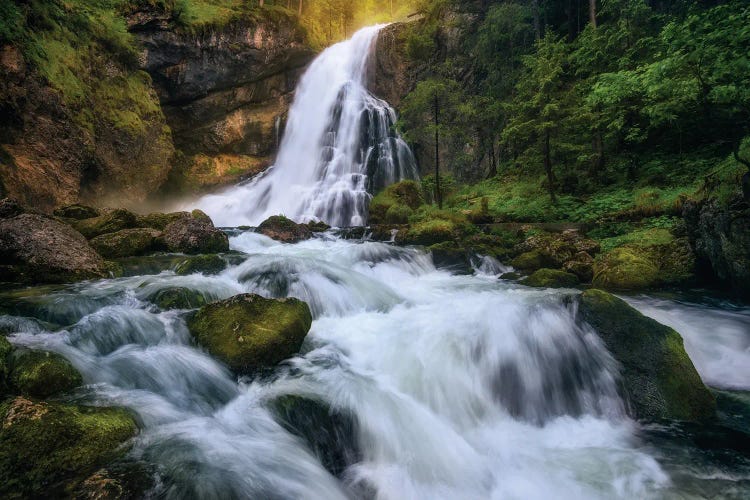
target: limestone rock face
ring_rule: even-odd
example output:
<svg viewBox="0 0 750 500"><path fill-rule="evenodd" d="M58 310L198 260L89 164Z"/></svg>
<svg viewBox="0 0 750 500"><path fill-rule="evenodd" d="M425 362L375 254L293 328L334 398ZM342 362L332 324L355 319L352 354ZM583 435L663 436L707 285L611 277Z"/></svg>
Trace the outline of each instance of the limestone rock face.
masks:
<svg viewBox="0 0 750 500"><path fill-rule="evenodd" d="M4 280L19 282L61 283L85 279L105 277L105 262L93 249L82 235L70 226L44 216L31 214L22 214L12 218L0 220L0 274Z"/></svg>
<svg viewBox="0 0 750 500"><path fill-rule="evenodd" d="M592 289L581 294L580 309L582 317L596 330L611 354L621 365L622 388L637 418L649 420L668 419L698 421L713 417L716 406L715 399L703 383L684 349L682 339L676 331L645 316L620 299L604 291Z"/></svg>
<svg viewBox="0 0 750 500"><path fill-rule="evenodd" d="M208 352L225 363L235 372L245 374L273 366L298 352L311 325L312 319L309 308L305 303L293 298L281 299L267 299L254 294L241 294L222 301L212 303L201 308L188 322L188 328L198 343L206 348Z"/></svg>

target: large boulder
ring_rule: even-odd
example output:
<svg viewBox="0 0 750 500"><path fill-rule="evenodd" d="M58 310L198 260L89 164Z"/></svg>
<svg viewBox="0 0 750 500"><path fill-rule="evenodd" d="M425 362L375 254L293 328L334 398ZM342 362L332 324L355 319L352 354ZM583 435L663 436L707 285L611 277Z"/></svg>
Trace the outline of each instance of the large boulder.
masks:
<svg viewBox="0 0 750 500"><path fill-rule="evenodd" d="M77 220L81 220L93 218L100 216L101 212L97 209L92 207L80 204L61 206L53 211L53 215L64 218Z"/></svg>
<svg viewBox="0 0 750 500"><path fill-rule="evenodd" d="M69 391L81 385L83 381L81 375L65 358L58 354L49 352L23 349L16 349L11 356L12 360L11 366L10 381L14 389L21 394L34 397L45 398Z"/></svg>
<svg viewBox="0 0 750 500"><path fill-rule="evenodd" d="M137 227L151 228L163 230L171 223L181 219L187 219L191 217L190 213L182 211L184 212L173 212L167 213L155 212L145 215L137 216Z"/></svg>
<svg viewBox="0 0 750 500"><path fill-rule="evenodd" d="M585 252L590 255L594 255L600 251L600 245L595 241L584 237L577 230L567 230L560 233L550 233L544 232L532 235L516 246L516 252L520 254L534 252L541 255L549 267L560 268L567 262L573 260L579 252Z"/></svg>
<svg viewBox="0 0 750 500"><path fill-rule="evenodd" d="M405 180L388 186L371 200L369 206L369 217L368 222L372 224L386 223L393 224L402 224L407 222L413 211L420 207L424 202L420 186L415 181L409 180Z"/></svg>
<svg viewBox="0 0 750 500"><path fill-rule="evenodd" d="M576 275L563 271L553 269L543 268L536 271L526 278L521 281L521 284L532 287L547 288L566 288L573 287L579 284L579 280Z"/></svg>
<svg viewBox="0 0 750 500"><path fill-rule="evenodd" d="M89 243L100 255L108 259L145 255L162 247L161 239L162 233L156 229L146 228L134 228L132 229L125 229L112 233L108 233L97 236L91 239Z"/></svg>
<svg viewBox="0 0 750 500"><path fill-rule="evenodd" d="M191 218L181 218L170 223L164 228L163 239L167 249L173 252L178 252L190 254L226 252L230 249L227 235L215 227L210 220Z"/></svg>
<svg viewBox="0 0 750 500"><path fill-rule="evenodd" d="M137 428L131 415L125 410L113 408L79 406L48 402L38 402L22 397L17 397L0 405L0 498L59 498L69 496L71 488L99 468L123 453L122 445L136 434Z"/></svg>
<svg viewBox="0 0 750 500"><path fill-rule="evenodd" d="M193 309L204 306L209 302L204 295L199 291L183 287L168 287L159 290L147 297L148 300L156 305L162 310L181 309Z"/></svg>
<svg viewBox="0 0 750 500"><path fill-rule="evenodd" d="M78 220L76 219L68 219L71 225L88 239L91 239L102 234L112 233L137 226L137 216L133 213L127 210L121 209L110 209L105 211L100 215L95 217Z"/></svg>
<svg viewBox="0 0 750 500"><path fill-rule="evenodd" d="M51 283L61 283L102 277L106 275L104 261L91 247L81 234L69 226L44 216L31 214L22 214L12 218L0 220L0 281Z"/></svg>
<svg viewBox="0 0 750 500"><path fill-rule="evenodd" d="M645 316L620 299L604 291L592 289L581 294L579 309L583 319L597 331L609 351L621 366L622 389L637 418L646 420L667 419L698 421L714 416L716 405L714 397L705 386L684 349L682 339L676 331Z"/></svg>
<svg viewBox="0 0 750 500"><path fill-rule="evenodd" d="M213 275L218 274L224 270L228 265L227 261L220 256L215 254L208 254L206 255L199 255L188 257L175 266L175 273L179 275L187 275L197 273L201 273L207 275Z"/></svg>
<svg viewBox="0 0 750 500"><path fill-rule="evenodd" d="M257 232L276 240L286 243L295 243L305 240L312 238L312 232L308 225L298 224L282 215L278 215L269 217L258 226Z"/></svg>
<svg viewBox="0 0 750 500"><path fill-rule="evenodd" d="M297 353L312 323L311 313L306 303L293 298L281 299L267 299L255 294L241 294L222 301L214 302L203 307L188 320L188 328L199 344L237 373L248 374L260 369L271 367Z"/></svg>

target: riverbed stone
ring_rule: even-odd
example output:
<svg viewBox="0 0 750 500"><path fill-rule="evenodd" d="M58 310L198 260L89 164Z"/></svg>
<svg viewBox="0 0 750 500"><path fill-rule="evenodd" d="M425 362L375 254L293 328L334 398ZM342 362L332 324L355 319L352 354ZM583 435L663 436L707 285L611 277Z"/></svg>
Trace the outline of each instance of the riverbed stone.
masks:
<svg viewBox="0 0 750 500"><path fill-rule="evenodd" d="M21 396L0 404L0 498L59 498L69 496L71 486L84 479L95 470L124 453L123 445L136 434L137 427L130 413L123 409L100 407L90 407L50 402L40 402Z"/></svg>
<svg viewBox="0 0 750 500"><path fill-rule="evenodd" d="M151 228L163 230L172 222L182 219L191 218L190 212L182 211L180 212L171 212L167 213L155 212L144 215L137 216L137 223L138 227Z"/></svg>
<svg viewBox="0 0 750 500"><path fill-rule="evenodd" d="M715 414L716 404L714 397L705 386L685 350L682 339L676 331L645 316L617 297L601 290L591 289L581 295L579 309L583 319L595 329L609 351L621 366L622 391L637 418L647 420L672 419L677 420L700 421L710 418Z"/></svg>
<svg viewBox="0 0 750 500"><path fill-rule="evenodd" d="M82 219L83 220L69 219L68 221L71 225L88 239L91 239L102 234L112 233L137 226L137 218L135 214L125 209L108 209L102 211L101 215L95 217Z"/></svg>
<svg viewBox="0 0 750 500"><path fill-rule="evenodd" d="M130 257L144 255L162 248L161 239L162 235L161 231L150 228L134 228L130 229L125 229L112 233L108 233L97 236L91 239L89 243L101 256L108 259Z"/></svg>
<svg viewBox="0 0 750 500"><path fill-rule="evenodd" d="M182 309L192 309L201 307L205 305L209 302L201 292L199 291L183 287L167 287L159 290L146 299L158 306L161 310Z"/></svg>
<svg viewBox="0 0 750 500"><path fill-rule="evenodd" d="M11 356L11 366L10 381L14 389L19 393L34 397L45 398L70 391L84 383L80 374L71 363L59 354L45 351L22 349L16 349Z"/></svg>
<svg viewBox="0 0 750 500"><path fill-rule="evenodd" d="M209 353L228 365L236 373L249 374L261 369L271 367L292 356L298 352L311 325L312 319L310 311L306 303L293 298L279 299L269 299L253 294L240 294L225 300L214 302L203 307L188 320L188 328L198 343L204 347Z"/></svg>
<svg viewBox="0 0 750 500"><path fill-rule="evenodd" d="M225 252L229 250L228 236L220 230L214 227L213 222L192 218L181 218L168 224L164 230L163 235L164 243L169 251L191 254Z"/></svg>
<svg viewBox="0 0 750 500"><path fill-rule="evenodd" d="M521 284L532 287L547 288L564 288L573 287L579 284L579 280L577 276L567 272L554 269L543 268L536 271L526 278L521 281Z"/></svg>
<svg viewBox="0 0 750 500"><path fill-rule="evenodd" d="M282 215L278 215L269 217L258 226L257 231L258 232L275 240L285 243L295 243L312 238L312 232L308 225L298 224Z"/></svg>
<svg viewBox="0 0 750 500"><path fill-rule="evenodd" d="M0 281L48 283L62 283L102 277L106 276L104 261L92 248L81 234L67 225L45 216L25 213L12 218L0 220Z"/></svg>
<svg viewBox="0 0 750 500"><path fill-rule="evenodd" d="M207 254L188 257L175 266L176 275L187 275L197 273L201 273L207 275L213 275L218 274L227 268L227 261L220 256L215 254Z"/></svg>

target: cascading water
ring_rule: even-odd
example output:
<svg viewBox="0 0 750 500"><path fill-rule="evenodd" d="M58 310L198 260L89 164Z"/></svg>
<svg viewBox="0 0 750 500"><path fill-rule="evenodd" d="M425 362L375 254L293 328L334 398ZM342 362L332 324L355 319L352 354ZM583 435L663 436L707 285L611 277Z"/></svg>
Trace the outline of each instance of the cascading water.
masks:
<svg viewBox="0 0 750 500"><path fill-rule="evenodd" d="M367 218L367 208L371 194L384 186L402 179L417 177L417 169L410 149L393 128L396 118L394 110L385 102L371 95L365 88L365 75L368 56L380 26L374 26L358 31L352 39L327 48L311 65L299 83L275 164L261 176L218 194L206 196L197 202L197 206L207 212L219 226L257 225L271 215L283 214L300 222L318 219L337 227L364 225Z"/></svg>

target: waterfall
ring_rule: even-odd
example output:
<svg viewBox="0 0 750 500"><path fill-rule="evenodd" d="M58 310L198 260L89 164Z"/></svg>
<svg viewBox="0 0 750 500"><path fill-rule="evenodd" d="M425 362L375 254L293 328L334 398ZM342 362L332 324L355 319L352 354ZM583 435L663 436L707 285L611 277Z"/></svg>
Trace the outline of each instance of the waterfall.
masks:
<svg viewBox="0 0 750 500"><path fill-rule="evenodd" d="M260 176L219 193L203 197L195 205L209 214L216 223L223 226L256 225L271 215L282 214L299 222L318 220L340 227L363 225L367 220L367 209L372 193L398 180L417 177L416 165L410 149L394 129L397 114L386 102L371 95L365 87L365 76L368 57L381 26L360 29L351 39L332 46L315 59L299 83L275 164Z"/></svg>

